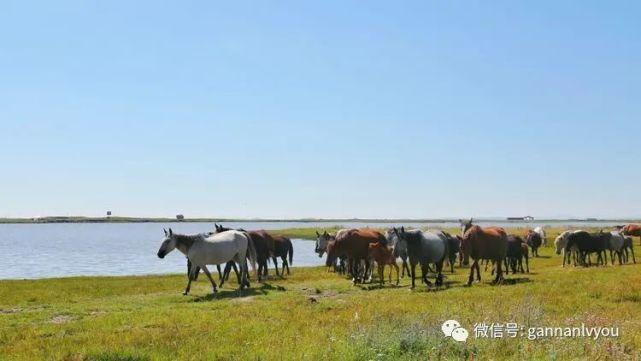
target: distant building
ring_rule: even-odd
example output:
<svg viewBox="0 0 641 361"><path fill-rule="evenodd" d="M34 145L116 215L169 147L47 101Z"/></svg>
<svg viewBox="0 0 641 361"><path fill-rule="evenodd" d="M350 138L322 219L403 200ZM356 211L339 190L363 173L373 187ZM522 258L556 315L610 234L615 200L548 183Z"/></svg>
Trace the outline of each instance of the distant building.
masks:
<svg viewBox="0 0 641 361"><path fill-rule="evenodd" d="M534 217L530 216L526 216L522 217L507 217L507 220L510 221L533 221L534 219Z"/></svg>
<svg viewBox="0 0 641 361"><path fill-rule="evenodd" d="M106 214L107 217L111 217L112 216L112 212L111 211L107 211Z"/></svg>
<svg viewBox="0 0 641 361"><path fill-rule="evenodd" d="M176 214L176 219L179 221L184 221L184 215L182 214L178 214L177 216Z"/></svg>

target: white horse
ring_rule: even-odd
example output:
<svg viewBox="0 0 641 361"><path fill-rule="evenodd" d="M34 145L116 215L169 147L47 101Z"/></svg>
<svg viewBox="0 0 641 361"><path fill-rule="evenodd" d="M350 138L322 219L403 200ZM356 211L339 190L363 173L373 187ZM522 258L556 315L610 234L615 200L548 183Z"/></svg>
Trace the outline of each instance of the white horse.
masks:
<svg viewBox="0 0 641 361"><path fill-rule="evenodd" d="M533 229L534 232L539 234L541 238L542 242L542 243L545 247L547 244L546 232L545 231L543 227L539 226Z"/></svg>
<svg viewBox="0 0 641 361"><path fill-rule="evenodd" d="M623 249L625 241L625 238L620 231L611 231L610 233L611 235L608 247L610 251L610 257L613 265L614 263L613 253L616 253L619 260L619 264L622 265L622 259Z"/></svg>
<svg viewBox="0 0 641 361"><path fill-rule="evenodd" d="M448 239L443 232L437 231L405 230L403 226L401 229L394 228L393 231L398 235L398 241L397 245L406 245L410 266L410 275L412 279L411 284L411 289L415 289L415 268L418 263L421 267L423 276L422 281L430 287L431 283L427 278L427 271L430 263L436 264L436 285L441 286L443 282L443 275L442 273L443 263L447 256L448 244Z"/></svg>
<svg viewBox="0 0 641 361"><path fill-rule="evenodd" d="M239 295L245 285L249 286L247 258L248 256L252 264L253 268L256 269L256 251L251 239L246 233L238 231L229 231L208 236L202 234L194 235L182 235L173 233L171 227L168 232L166 231L159 250L157 254L159 258L163 258L175 249L186 255L191 264L188 283L183 295L187 295L190 290L191 283L196 274L198 268L202 269L209 279L212 285L214 293L217 293L217 287L206 265L216 265L226 263L232 260L240 265L241 273L241 280L239 288Z"/></svg>
<svg viewBox="0 0 641 361"><path fill-rule="evenodd" d="M401 277L404 277L406 270L409 277L411 275L408 263L407 244L406 242L399 242L399 238L397 232L395 232L393 227L386 229L384 234L389 246L393 247L393 256L396 258L401 258L402 264L402 270Z"/></svg>
<svg viewBox="0 0 641 361"><path fill-rule="evenodd" d="M556 253L558 255L563 255L563 266L565 266L567 249L566 251L566 248L567 244L569 235L574 234L572 233L583 232L580 230L570 230L562 232L559 236L557 236L554 242ZM573 248L576 249L576 247ZM568 261L569 263L569 258Z"/></svg>
<svg viewBox="0 0 641 361"><path fill-rule="evenodd" d="M320 259L327 250L327 246L330 241L341 238L353 229L339 229L335 235L331 234L325 231L320 235L316 230L317 239L316 237L315 251Z"/></svg>

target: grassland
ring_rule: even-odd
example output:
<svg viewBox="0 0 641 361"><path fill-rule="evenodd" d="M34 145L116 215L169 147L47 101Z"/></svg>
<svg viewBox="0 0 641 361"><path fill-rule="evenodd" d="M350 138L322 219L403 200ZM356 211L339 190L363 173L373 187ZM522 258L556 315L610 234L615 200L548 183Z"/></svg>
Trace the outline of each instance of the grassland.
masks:
<svg viewBox="0 0 641 361"><path fill-rule="evenodd" d="M457 268L454 274L446 273L446 287L436 290L421 286L410 292L407 278L401 280L400 286L352 285L350 281L322 268L295 268L285 281L272 276L265 284L254 283L242 298L236 297L235 284L229 284L214 298L204 276L196 283L189 297L180 294L185 285L185 275L130 277L90 277L11 281L0 281L0 360L177 360L247 359L284 360L352 359L359 360L433 359L587 359L620 360L641 358L641 265L630 265L584 268L560 267L560 256L554 255L551 248L543 248L541 257L530 261L530 274L507 275L509 282L500 286L489 285L489 272L482 274L483 282L465 288L466 270ZM464 344L442 337L440 326L445 319L456 319L471 332L474 324L481 322L516 322L522 326L616 326L620 328L620 337L594 340L585 338L549 338L531 341L524 337L496 339L471 338Z"/></svg>

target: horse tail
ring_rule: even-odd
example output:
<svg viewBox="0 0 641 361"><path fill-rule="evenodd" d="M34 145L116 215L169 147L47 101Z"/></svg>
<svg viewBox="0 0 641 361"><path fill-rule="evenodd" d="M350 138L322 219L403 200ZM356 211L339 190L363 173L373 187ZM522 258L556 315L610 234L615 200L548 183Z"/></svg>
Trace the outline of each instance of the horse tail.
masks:
<svg viewBox="0 0 641 361"><path fill-rule="evenodd" d="M288 252L289 264L290 266L293 262L293 253L294 249L293 248L293 244L289 238L287 238Z"/></svg>
<svg viewBox="0 0 641 361"><path fill-rule="evenodd" d="M247 232L243 232L248 241L248 244L246 257L250 260L253 270L257 272L257 264L256 266L257 258L257 254L255 246L252 237Z"/></svg>

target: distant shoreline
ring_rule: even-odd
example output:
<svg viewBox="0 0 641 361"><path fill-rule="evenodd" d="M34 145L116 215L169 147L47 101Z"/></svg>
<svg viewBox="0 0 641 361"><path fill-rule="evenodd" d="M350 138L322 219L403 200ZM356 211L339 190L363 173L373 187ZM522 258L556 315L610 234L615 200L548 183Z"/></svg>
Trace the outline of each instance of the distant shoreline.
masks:
<svg viewBox="0 0 641 361"><path fill-rule="evenodd" d="M227 223L231 222L236 223L246 222L267 223L286 223L290 222L301 223L423 223L427 224L434 223L459 222L454 218L432 219L412 219L408 218L396 219L336 218L336 219L311 218L295 219L258 219L236 218L187 218L180 220L174 218L152 217L93 217L71 216L53 216L51 217L27 218L0 218L0 224L29 224L52 223L191 223ZM601 222L640 223L641 219L633 218L609 219L588 218L584 219L573 218L563 219L537 219L529 220L500 218L473 218L478 222L537 223L587 222Z"/></svg>

